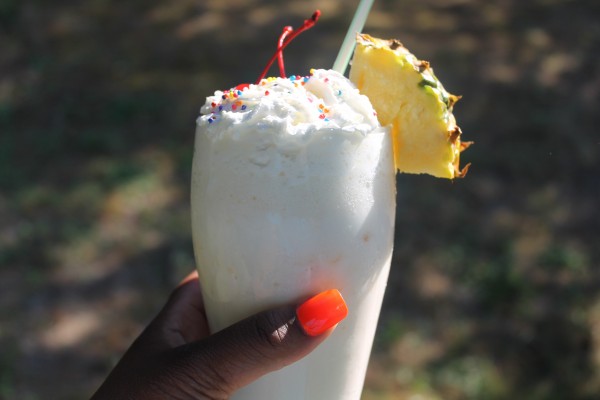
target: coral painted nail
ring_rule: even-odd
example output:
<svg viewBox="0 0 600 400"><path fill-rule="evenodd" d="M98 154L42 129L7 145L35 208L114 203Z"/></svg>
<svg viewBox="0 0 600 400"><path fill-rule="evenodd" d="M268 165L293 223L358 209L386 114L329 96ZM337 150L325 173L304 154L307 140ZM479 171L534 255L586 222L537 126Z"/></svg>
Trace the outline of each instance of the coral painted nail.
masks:
<svg viewBox="0 0 600 400"><path fill-rule="evenodd" d="M320 293L309 299L298 307L296 311L297 318L306 334L310 336L318 336L337 324L347 316L348 310L345 302L340 292L336 289L331 289Z"/></svg>

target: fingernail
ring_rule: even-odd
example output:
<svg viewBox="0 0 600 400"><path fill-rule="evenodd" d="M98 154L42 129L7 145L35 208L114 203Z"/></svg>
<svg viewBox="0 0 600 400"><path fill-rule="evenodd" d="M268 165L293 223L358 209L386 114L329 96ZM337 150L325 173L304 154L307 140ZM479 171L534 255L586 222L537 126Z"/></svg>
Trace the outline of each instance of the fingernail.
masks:
<svg viewBox="0 0 600 400"><path fill-rule="evenodd" d="M306 334L310 336L318 336L337 324L347 316L348 310L345 302L340 292L336 289L331 289L320 293L306 301L297 308L296 313L298 320Z"/></svg>

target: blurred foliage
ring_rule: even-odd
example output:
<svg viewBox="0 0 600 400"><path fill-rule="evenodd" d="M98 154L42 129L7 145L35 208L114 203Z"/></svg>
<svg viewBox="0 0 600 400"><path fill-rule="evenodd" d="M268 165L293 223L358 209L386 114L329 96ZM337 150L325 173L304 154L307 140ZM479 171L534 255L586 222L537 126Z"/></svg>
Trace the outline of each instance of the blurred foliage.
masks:
<svg viewBox="0 0 600 400"><path fill-rule="evenodd" d="M289 74L305 74L312 66L331 66L355 7L339 0L277 2L273 0L84 1L30 1L0 0L0 349L0 399L42 399L50 392L57 400L89 397L128 345L161 305L175 282L194 266L189 227L189 171L192 157L194 120L205 96L216 89L254 80L271 54L282 26L299 23L319 7L324 13L318 25L285 51ZM365 31L380 37L395 37L432 64L448 90L464 96L454 109L467 139L477 142L463 157L474 165L465 180L449 182L416 176L398 176L397 237L392 271L364 395L365 400L404 399L594 399L600 397L600 231L599 226L600 108L600 2L593 0L507 0L488 2L469 0L381 0L374 5Z"/></svg>

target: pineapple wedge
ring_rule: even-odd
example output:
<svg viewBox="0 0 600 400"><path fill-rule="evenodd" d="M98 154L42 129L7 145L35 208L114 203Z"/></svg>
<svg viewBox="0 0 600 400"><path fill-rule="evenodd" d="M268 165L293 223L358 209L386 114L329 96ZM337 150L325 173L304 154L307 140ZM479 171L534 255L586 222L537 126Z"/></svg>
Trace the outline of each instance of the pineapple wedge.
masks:
<svg viewBox="0 0 600 400"><path fill-rule="evenodd" d="M372 37L366 34L359 34L350 72L350 79L371 101L383 126L391 125L396 169L401 172L421 174L425 173L438 177L451 179L465 176L469 166L459 169L459 154L472 143L460 141L461 132L452 113L453 106L460 97L448 93L436 77L428 62L419 60L412 54L397 40L384 40Z"/></svg>

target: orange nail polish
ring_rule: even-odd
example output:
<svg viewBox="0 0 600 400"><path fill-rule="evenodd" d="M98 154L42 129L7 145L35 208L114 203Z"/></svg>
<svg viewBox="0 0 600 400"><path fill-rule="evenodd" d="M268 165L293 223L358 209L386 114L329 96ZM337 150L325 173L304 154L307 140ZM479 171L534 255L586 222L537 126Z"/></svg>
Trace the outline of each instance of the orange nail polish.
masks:
<svg viewBox="0 0 600 400"><path fill-rule="evenodd" d="M331 289L320 293L306 301L297 308L296 313L298 320L306 334L310 336L318 336L337 324L347 316L348 310L345 302L340 292L336 289Z"/></svg>

